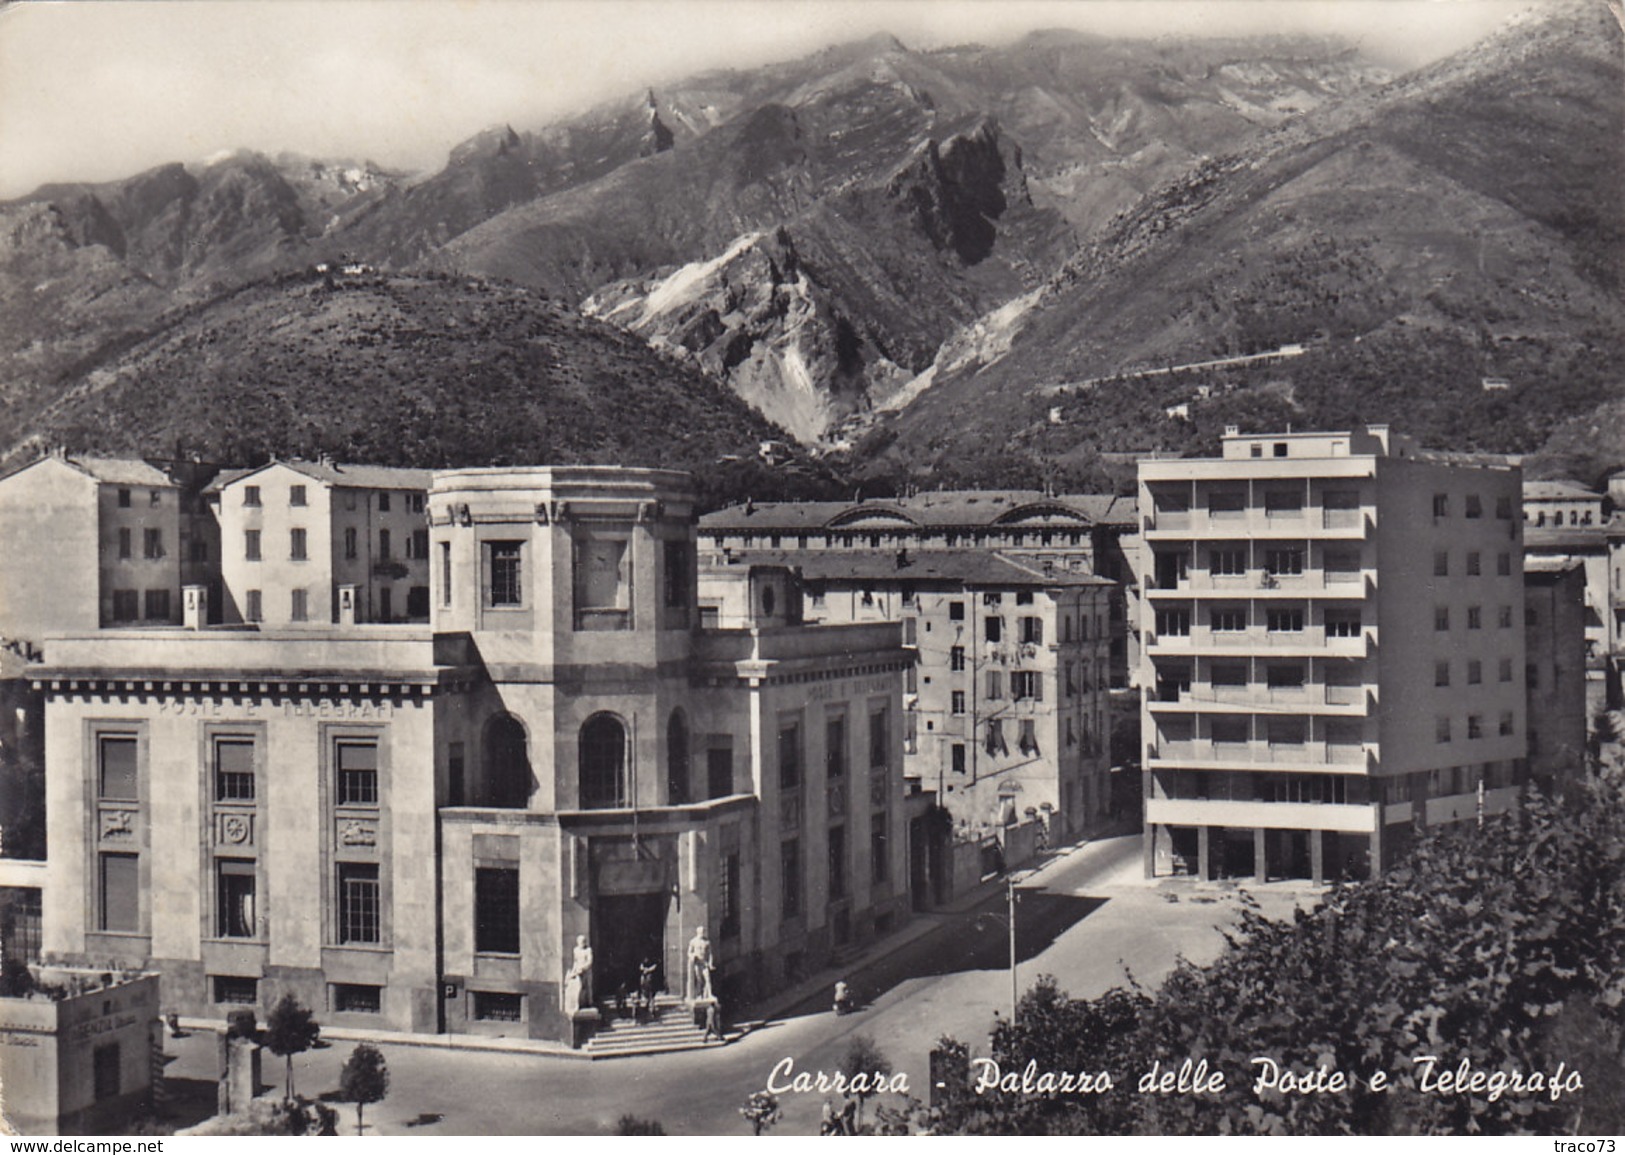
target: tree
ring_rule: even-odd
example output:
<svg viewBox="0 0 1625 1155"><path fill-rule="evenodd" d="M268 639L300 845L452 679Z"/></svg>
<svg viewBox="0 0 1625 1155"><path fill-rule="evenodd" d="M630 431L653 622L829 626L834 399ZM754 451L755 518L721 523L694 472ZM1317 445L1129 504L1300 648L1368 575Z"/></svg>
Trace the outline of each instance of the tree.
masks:
<svg viewBox="0 0 1625 1155"><path fill-rule="evenodd" d="M754 1135L758 1136L778 1122L781 1114L777 1097L765 1090L752 1093L738 1110L740 1115L752 1124Z"/></svg>
<svg viewBox="0 0 1625 1155"><path fill-rule="evenodd" d="M880 1051L871 1037L862 1033L852 1036L838 1069L845 1076L857 1102L857 1124L861 1131L863 1103L879 1089L877 1085L886 1081L893 1069L889 1059Z"/></svg>
<svg viewBox="0 0 1625 1155"><path fill-rule="evenodd" d="M320 1026L314 1019L312 1011L304 1006L290 993L285 993L269 1013L263 1042L267 1049L285 1059L285 1099L294 1098L293 1057L305 1052L314 1047L320 1036Z"/></svg>
<svg viewBox="0 0 1625 1155"><path fill-rule="evenodd" d="M356 1103L358 1134L364 1130L363 1111L366 1104L380 1102L388 1095L389 1076L384 1057L378 1049L366 1043L360 1043L354 1049L342 1070L340 1080L340 1100Z"/></svg>
<svg viewBox="0 0 1625 1155"><path fill-rule="evenodd" d="M645 1120L629 1113L620 1117L617 1124L617 1136L662 1136L666 1134L661 1123L655 1120Z"/></svg>

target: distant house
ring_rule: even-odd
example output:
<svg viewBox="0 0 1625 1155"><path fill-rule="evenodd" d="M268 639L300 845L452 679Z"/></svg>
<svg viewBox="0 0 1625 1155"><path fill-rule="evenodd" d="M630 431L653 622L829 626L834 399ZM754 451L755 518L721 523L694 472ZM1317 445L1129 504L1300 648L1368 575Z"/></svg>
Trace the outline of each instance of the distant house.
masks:
<svg viewBox="0 0 1625 1155"><path fill-rule="evenodd" d="M142 459L58 454L42 458L0 479L0 540L6 544L0 562L0 637L33 640L48 632L155 623L179 623L183 548L180 488L162 471Z"/></svg>
<svg viewBox="0 0 1625 1155"><path fill-rule="evenodd" d="M1605 522L1605 495L1571 479L1525 480L1522 489L1523 520L1529 528L1592 526L1602 526Z"/></svg>
<svg viewBox="0 0 1625 1155"><path fill-rule="evenodd" d="M1483 392L1504 392L1510 390L1511 382L1505 378L1491 377L1481 378L1481 387Z"/></svg>

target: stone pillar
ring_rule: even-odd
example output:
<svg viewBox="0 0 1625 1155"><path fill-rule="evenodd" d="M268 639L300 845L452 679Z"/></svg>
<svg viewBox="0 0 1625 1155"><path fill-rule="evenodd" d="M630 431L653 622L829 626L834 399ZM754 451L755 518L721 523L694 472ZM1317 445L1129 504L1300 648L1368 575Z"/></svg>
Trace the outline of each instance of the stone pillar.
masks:
<svg viewBox="0 0 1625 1155"><path fill-rule="evenodd" d="M1379 814L1379 820L1374 827L1370 837L1369 862L1369 878L1375 880L1381 877L1383 865L1383 828Z"/></svg>
<svg viewBox="0 0 1625 1155"><path fill-rule="evenodd" d="M261 1080L261 1046L250 1039L221 1035L218 1041L221 1073L217 1099L218 1114L224 1115L245 1112L258 1090Z"/></svg>
<svg viewBox="0 0 1625 1155"><path fill-rule="evenodd" d="M207 622L207 587L200 585L185 585L183 589L183 626L189 630L201 630Z"/></svg>
<svg viewBox="0 0 1625 1155"><path fill-rule="evenodd" d="M1142 852L1144 877L1151 880L1155 875L1155 850L1158 827L1154 824L1147 823L1142 834Z"/></svg>
<svg viewBox="0 0 1625 1155"><path fill-rule="evenodd" d="M1207 881L1213 878L1211 856L1211 828L1206 825L1197 826L1198 839L1198 854L1197 875L1200 880Z"/></svg>
<svg viewBox="0 0 1625 1155"><path fill-rule="evenodd" d="M1313 829L1308 832L1310 847L1311 869L1312 883L1318 886L1323 884L1325 880L1324 855L1324 842L1325 832L1319 829Z"/></svg>
<svg viewBox="0 0 1625 1155"><path fill-rule="evenodd" d="M1254 877L1256 882L1262 883L1268 880L1268 847L1269 843L1268 832L1265 828L1254 828Z"/></svg>

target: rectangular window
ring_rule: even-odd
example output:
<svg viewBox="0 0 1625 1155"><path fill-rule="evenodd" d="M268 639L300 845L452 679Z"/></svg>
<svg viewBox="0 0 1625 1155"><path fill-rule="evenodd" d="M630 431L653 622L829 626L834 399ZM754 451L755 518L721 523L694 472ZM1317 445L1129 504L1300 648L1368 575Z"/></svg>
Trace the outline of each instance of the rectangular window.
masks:
<svg viewBox="0 0 1625 1155"><path fill-rule="evenodd" d="M486 567L489 583L487 588L488 604L492 606L518 606L522 604L521 541L492 541L485 543Z"/></svg>
<svg viewBox="0 0 1625 1155"><path fill-rule="evenodd" d="M884 707L873 711L869 715L869 764L871 769L881 769L891 765L890 752L890 738L889 709Z"/></svg>
<svg viewBox="0 0 1625 1155"><path fill-rule="evenodd" d="M475 948L477 953L520 954L520 893L519 870L514 867L478 867L475 872Z"/></svg>
<svg viewBox="0 0 1625 1155"><path fill-rule="evenodd" d="M1450 627L1450 622L1449 607L1437 606L1435 609L1435 631L1448 631Z"/></svg>
<svg viewBox="0 0 1625 1155"><path fill-rule="evenodd" d="M1250 740L1248 718L1222 715L1214 715L1210 724L1210 734L1213 742L1219 744L1245 744Z"/></svg>
<svg viewBox="0 0 1625 1155"><path fill-rule="evenodd" d="M358 530L354 527L345 527L343 536L344 544L344 555L346 560L356 560L358 551Z"/></svg>
<svg viewBox="0 0 1625 1155"><path fill-rule="evenodd" d="M418 529L412 531L408 544L408 557L417 560L423 560L428 557L429 547L429 533L427 529Z"/></svg>
<svg viewBox="0 0 1625 1155"><path fill-rule="evenodd" d="M997 643L1002 640L1002 618L997 616L989 616L984 619L984 637L987 642Z"/></svg>
<svg viewBox="0 0 1625 1155"><path fill-rule="evenodd" d="M1482 683L1482 662L1476 659L1472 659L1467 662L1467 684L1472 685L1477 685Z"/></svg>
<svg viewBox="0 0 1625 1155"><path fill-rule="evenodd" d="M1267 686L1272 689L1299 689L1305 685L1305 673L1302 664L1270 664L1267 668Z"/></svg>
<svg viewBox="0 0 1625 1155"><path fill-rule="evenodd" d="M1018 747L1022 754L1028 756L1036 756L1039 752L1039 746L1036 734L1036 720L1031 718L1022 718L1020 722L1020 731L1018 741Z"/></svg>
<svg viewBox="0 0 1625 1155"><path fill-rule="evenodd" d="M1499 717L1499 721L1498 732L1499 736L1510 736L1514 734L1514 717L1512 711L1502 711Z"/></svg>
<svg viewBox="0 0 1625 1155"><path fill-rule="evenodd" d="M1451 722L1449 716L1437 716L1435 724L1435 735L1436 743L1442 744L1452 741Z"/></svg>
<svg viewBox="0 0 1625 1155"><path fill-rule="evenodd" d="M307 590L300 588L291 590L290 613L291 621L302 622L308 620L308 594Z"/></svg>
<svg viewBox="0 0 1625 1155"><path fill-rule="evenodd" d="M382 1009L382 986L344 983L332 985L332 1006L335 1013L362 1013L379 1014Z"/></svg>
<svg viewBox="0 0 1625 1155"><path fill-rule="evenodd" d="M689 543L685 541L668 541L663 544L664 603L667 608L686 608L692 599L692 564Z"/></svg>
<svg viewBox="0 0 1625 1155"><path fill-rule="evenodd" d="M451 546L449 542L441 542L440 547L440 590L442 606L448 607L452 605L452 571Z"/></svg>
<svg viewBox="0 0 1625 1155"><path fill-rule="evenodd" d="M472 1008L474 1020L518 1023L523 1020L523 996L518 993L478 991L472 992Z"/></svg>
<svg viewBox="0 0 1625 1155"><path fill-rule="evenodd" d="M1238 490L1219 490L1208 493L1208 508L1210 515L1221 515L1234 516L1242 514L1246 507L1246 492Z"/></svg>
<svg viewBox="0 0 1625 1155"><path fill-rule="evenodd" d="M802 780L801 767L802 763L800 726L798 721L781 721L778 736L779 785L781 789L788 790L798 788Z"/></svg>
<svg viewBox="0 0 1625 1155"><path fill-rule="evenodd" d="M170 615L170 591L166 589L145 590L145 616L147 620L166 621Z"/></svg>
<svg viewBox="0 0 1625 1155"><path fill-rule="evenodd" d="M1511 498L1507 496L1498 496L1496 500L1496 515L1497 519L1506 520L1510 520L1512 516L1512 507Z"/></svg>
<svg viewBox="0 0 1625 1155"><path fill-rule="evenodd" d="M1500 552L1497 556L1497 576L1511 576L1511 555L1507 552Z"/></svg>
<svg viewBox="0 0 1625 1155"><path fill-rule="evenodd" d="M379 560L389 561L392 555L391 550L392 545L390 529L380 529L378 534L379 546Z"/></svg>
<svg viewBox="0 0 1625 1155"><path fill-rule="evenodd" d="M1216 687L1245 687L1248 683L1248 669L1244 663L1225 663L1212 665L1209 672L1210 684Z"/></svg>
<svg viewBox="0 0 1625 1155"><path fill-rule="evenodd" d="M149 560L161 559L166 555L162 542L162 529L150 528L144 530L143 536L144 546L144 557Z"/></svg>
<svg viewBox="0 0 1625 1155"><path fill-rule="evenodd" d="M965 713L966 705L966 695L964 691L952 691L951 698L951 711L953 715L960 716Z"/></svg>
<svg viewBox="0 0 1625 1155"><path fill-rule="evenodd" d="M1000 700L1003 696L1003 671L991 670L987 672L986 685L986 697L990 700Z"/></svg>
<svg viewBox="0 0 1625 1155"><path fill-rule="evenodd" d="M1245 631L1247 627L1247 611L1243 608L1215 608L1210 611L1210 627L1213 632L1238 632Z"/></svg>
<svg viewBox="0 0 1625 1155"><path fill-rule="evenodd" d="M954 621L963 621L965 617L965 606L963 602L959 601L953 601L948 603L949 615L949 620Z"/></svg>
<svg viewBox="0 0 1625 1155"><path fill-rule="evenodd" d="M376 806L379 801L377 763L378 748L376 742L355 742L344 741L336 744L338 784L337 799L340 805Z"/></svg>
<svg viewBox="0 0 1625 1155"><path fill-rule="evenodd" d="M1472 630L1480 629L1482 625L1482 618L1481 607L1475 606L1470 606L1467 611L1467 629Z"/></svg>
<svg viewBox="0 0 1625 1155"><path fill-rule="evenodd" d="M847 897L846 829L844 825L830 827L828 841L828 865L829 877L828 882L829 896L831 900L839 900Z"/></svg>
<svg viewBox="0 0 1625 1155"><path fill-rule="evenodd" d="M712 745L707 752L708 796L713 799L727 796L733 794L732 745Z"/></svg>
<svg viewBox="0 0 1625 1155"><path fill-rule="evenodd" d="M573 547L574 551L573 589L577 629L629 629L632 591L631 565L628 539L578 531Z"/></svg>
<svg viewBox="0 0 1625 1155"><path fill-rule="evenodd" d="M983 605L989 607L996 607L1002 604L1002 592L984 592L983 597Z"/></svg>
<svg viewBox="0 0 1625 1155"><path fill-rule="evenodd" d="M791 838L781 843L781 914L784 919L794 918L800 914L802 893L799 839Z"/></svg>
<svg viewBox="0 0 1625 1155"><path fill-rule="evenodd" d="M212 993L214 1003L218 1005L229 1005L256 1006L258 1001L258 979L253 977L217 975L212 977Z"/></svg>
<svg viewBox="0 0 1625 1155"><path fill-rule="evenodd" d="M1432 513L1435 518L1449 517L1449 498L1447 494L1436 494L1432 498Z"/></svg>
<svg viewBox="0 0 1625 1155"><path fill-rule="evenodd" d="M843 778L846 772L847 754L846 719L843 714L826 718L825 756L826 760L826 778L831 781Z"/></svg>
<svg viewBox="0 0 1625 1155"><path fill-rule="evenodd" d="M1303 494L1301 490L1294 489L1290 490L1267 490L1264 497L1266 516L1288 516L1301 513L1303 506Z"/></svg>
<svg viewBox="0 0 1625 1155"><path fill-rule="evenodd" d="M261 493L260 486L244 486L244 498L243 502L244 506L257 507L261 505Z"/></svg>
<svg viewBox="0 0 1625 1155"><path fill-rule="evenodd" d="M410 493L406 495L406 502L408 511L414 513L420 513L424 512L426 498L424 494L418 493Z"/></svg>
<svg viewBox="0 0 1625 1155"><path fill-rule="evenodd" d="M1156 611L1155 624L1155 632L1159 637L1184 637L1190 635L1190 612L1184 609L1166 609Z"/></svg>
<svg viewBox="0 0 1625 1155"><path fill-rule="evenodd" d="M113 596L113 617L115 621L134 621L139 618L140 600L140 592L135 590L115 590Z"/></svg>
<svg viewBox="0 0 1625 1155"><path fill-rule="evenodd" d="M1512 628L1513 622L1513 612L1511 606L1501 606L1498 610L1498 627L1502 629L1508 629Z"/></svg>
<svg viewBox="0 0 1625 1155"><path fill-rule="evenodd" d="M1265 550L1265 571L1272 576L1301 575L1304 570L1304 550L1300 548L1278 548Z"/></svg>
<svg viewBox="0 0 1625 1155"><path fill-rule="evenodd" d="M1247 571L1247 552L1245 548L1224 548L1211 550L1208 556L1210 573L1215 576L1243 576Z"/></svg>
<svg viewBox="0 0 1625 1155"><path fill-rule="evenodd" d="M217 936L229 938L253 938L256 932L255 893L256 889L255 864L252 860L221 859L216 861Z"/></svg>
<svg viewBox="0 0 1625 1155"><path fill-rule="evenodd" d="M307 505L307 490L305 485L294 485L290 487L290 505L297 507L303 507Z"/></svg>
<svg viewBox="0 0 1625 1155"><path fill-rule="evenodd" d="M378 865L374 864L352 863L338 863L337 868L338 890L338 939L341 944L376 944L381 942L381 896Z"/></svg>
<svg viewBox="0 0 1625 1155"><path fill-rule="evenodd" d="M953 646L950 650L950 667L951 671L959 672L965 670L965 650L963 646Z"/></svg>
<svg viewBox="0 0 1625 1155"><path fill-rule="evenodd" d="M1451 684L1450 665L1448 659L1435 662L1435 687L1447 687Z"/></svg>
<svg viewBox="0 0 1625 1155"><path fill-rule="evenodd" d="M120 488L117 492L117 503L119 508L131 508L132 504L132 494L130 489L126 488Z"/></svg>
<svg viewBox="0 0 1625 1155"><path fill-rule="evenodd" d="M216 801L239 802L253 802L256 796L254 761L255 748L252 740L238 739L217 739L213 746L214 768L214 796Z"/></svg>
<svg viewBox="0 0 1625 1155"><path fill-rule="evenodd" d="M1445 550L1439 550L1434 552L1433 576L1449 576L1449 553Z"/></svg>
<svg viewBox="0 0 1625 1155"><path fill-rule="evenodd" d="M1470 493L1465 500L1465 516L1469 519L1477 519L1482 517L1482 507L1480 495Z"/></svg>
<svg viewBox="0 0 1625 1155"><path fill-rule="evenodd" d="M132 530L127 527L121 527L118 531L118 556L120 560L129 560L132 556Z"/></svg>
<svg viewBox="0 0 1625 1155"><path fill-rule="evenodd" d="M964 774L967 770L966 746L961 743L954 743L951 747L951 770L957 774Z"/></svg>
<svg viewBox="0 0 1625 1155"><path fill-rule="evenodd" d="M1012 697L1016 700L1030 699L1035 701L1042 700L1042 675L1035 671L1017 671L1012 673Z"/></svg>
<svg viewBox="0 0 1625 1155"><path fill-rule="evenodd" d="M876 883L885 882L889 876L889 844L886 812L876 812L871 815L871 835L870 846L871 880Z"/></svg>
<svg viewBox="0 0 1625 1155"><path fill-rule="evenodd" d="M720 937L724 939L738 938L741 928L740 901L741 879L741 862L739 853L731 853L725 856L720 880L722 891L719 904L721 909Z"/></svg>
<svg viewBox="0 0 1625 1155"><path fill-rule="evenodd" d="M103 853L100 857L100 895L99 926L101 930L113 932L137 932L140 928L140 903L139 858L136 854Z"/></svg>
<svg viewBox="0 0 1625 1155"><path fill-rule="evenodd" d="M391 495L388 491L378 492L377 499L377 510L380 512L389 512L391 508Z"/></svg>
<svg viewBox="0 0 1625 1155"><path fill-rule="evenodd" d="M1031 645L1042 645L1044 635L1042 618L1034 616L1025 616L1020 619L1021 623L1021 643Z"/></svg>
<svg viewBox="0 0 1625 1155"><path fill-rule="evenodd" d="M1362 623L1360 610L1356 609L1328 609L1325 613L1324 624L1326 636L1330 638L1356 638L1360 636Z"/></svg>
<svg viewBox="0 0 1625 1155"><path fill-rule="evenodd" d="M245 559L249 561L261 561L261 531L255 529L245 530Z"/></svg>
<svg viewBox="0 0 1625 1155"><path fill-rule="evenodd" d="M1507 683L1512 681L1513 662L1511 658L1500 658L1498 665L1498 680L1503 683Z"/></svg>
<svg viewBox="0 0 1625 1155"><path fill-rule="evenodd" d="M1467 555L1466 568L1466 572L1468 576L1481 576L1481 554L1477 551L1469 551Z"/></svg>
<svg viewBox="0 0 1625 1155"><path fill-rule="evenodd" d="M1302 632L1304 628L1304 615L1302 609L1282 609L1269 609L1266 616L1266 627L1269 632Z"/></svg>
<svg viewBox="0 0 1625 1155"><path fill-rule="evenodd" d="M249 622L259 622L263 620L262 594L260 590L252 589L246 592L245 620Z"/></svg>
<svg viewBox="0 0 1625 1155"><path fill-rule="evenodd" d="M1469 715L1467 721L1467 739L1479 739L1483 737L1481 715Z"/></svg>
<svg viewBox="0 0 1625 1155"><path fill-rule="evenodd" d="M133 736L102 736L99 740L99 797L108 800L138 801L137 754L137 739Z"/></svg>

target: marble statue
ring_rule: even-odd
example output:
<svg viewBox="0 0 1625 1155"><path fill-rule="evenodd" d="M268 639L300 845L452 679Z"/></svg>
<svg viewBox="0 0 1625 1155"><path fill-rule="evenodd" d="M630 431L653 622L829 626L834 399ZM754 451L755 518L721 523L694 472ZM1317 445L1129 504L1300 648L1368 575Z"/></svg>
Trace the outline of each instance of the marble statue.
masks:
<svg viewBox="0 0 1625 1155"><path fill-rule="evenodd" d="M566 1014L572 1014L591 1005L591 975L593 963L593 953L585 935L577 935L572 963L566 977L563 999L563 1008Z"/></svg>
<svg viewBox="0 0 1625 1155"><path fill-rule="evenodd" d="M691 1000L712 999L711 974L714 965L711 946L705 926L700 926L688 946L688 982L687 997Z"/></svg>

